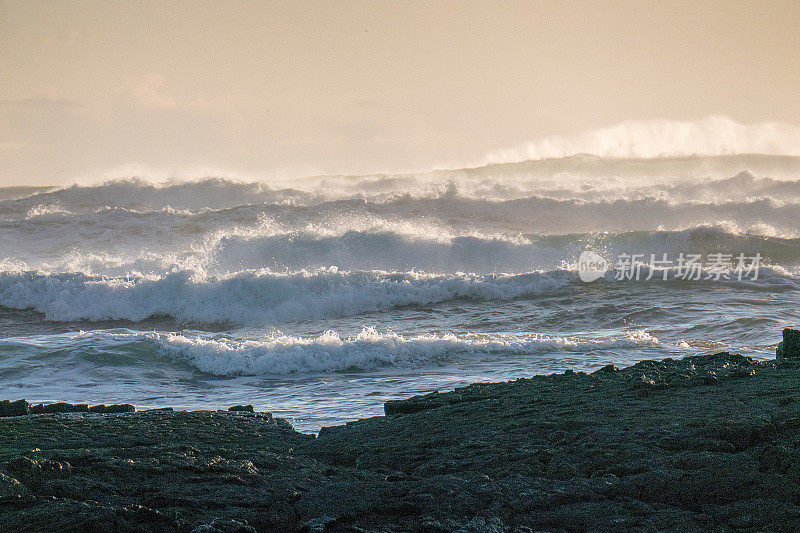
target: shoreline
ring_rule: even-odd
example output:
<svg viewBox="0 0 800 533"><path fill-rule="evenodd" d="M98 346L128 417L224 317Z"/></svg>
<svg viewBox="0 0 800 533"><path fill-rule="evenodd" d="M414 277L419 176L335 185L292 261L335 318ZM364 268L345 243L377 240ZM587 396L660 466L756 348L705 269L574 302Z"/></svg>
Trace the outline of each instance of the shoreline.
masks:
<svg viewBox="0 0 800 533"><path fill-rule="evenodd" d="M321 429L317 436L296 432L287 421L262 412L239 411L174 411L169 408L121 412L57 412L0 417L0 530L235 531L476 531L497 532L614 530L700 530L704 529L789 530L800 529L800 359L789 357L765 361L723 352L717 354L637 363L621 370L609 365L591 374L570 371L498 383L486 383L385 403L385 415Z"/></svg>

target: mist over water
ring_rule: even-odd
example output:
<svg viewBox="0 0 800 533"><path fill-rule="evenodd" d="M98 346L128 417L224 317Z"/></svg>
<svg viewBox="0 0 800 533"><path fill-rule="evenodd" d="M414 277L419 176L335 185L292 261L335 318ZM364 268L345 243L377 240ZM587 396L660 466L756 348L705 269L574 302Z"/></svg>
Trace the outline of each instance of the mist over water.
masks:
<svg viewBox="0 0 800 533"><path fill-rule="evenodd" d="M699 121L656 120L644 121L626 121L616 125L591 131L573 137L555 136L548 137L520 146L488 154L484 163L511 162L563 157L578 154L592 154L605 158L632 158L641 159L699 155L706 156L737 154L800 155L800 127L790 124L775 122L767 122L746 125L738 123L724 116L711 116Z"/></svg>
<svg viewBox="0 0 800 533"><path fill-rule="evenodd" d="M796 131L769 124L743 131L719 118L698 124L664 123L640 135L641 123L567 141L553 139L522 150L536 160L409 175L333 176L266 182L214 178L156 183L142 177L54 189L0 190L0 397L91 402L127 401L140 406L225 406L243 401L288 417L303 430L379 412L385 399L484 380L508 379L570 368L590 371L608 362L623 366L639 360L727 350L770 358L781 327L800 323L800 156L789 149L800 145ZM578 280L575 264L580 253L588 248L613 262L621 254L760 254L763 264L757 280L688 281L677 278L618 281L610 274L589 285ZM668 153L694 151L713 155L661 155L653 149L665 136L674 140ZM727 131L715 144L696 143L704 130ZM591 151L602 154L541 158L565 152ZM766 154L731 154L746 146L759 148ZM608 139L638 139L636 146Z"/></svg>

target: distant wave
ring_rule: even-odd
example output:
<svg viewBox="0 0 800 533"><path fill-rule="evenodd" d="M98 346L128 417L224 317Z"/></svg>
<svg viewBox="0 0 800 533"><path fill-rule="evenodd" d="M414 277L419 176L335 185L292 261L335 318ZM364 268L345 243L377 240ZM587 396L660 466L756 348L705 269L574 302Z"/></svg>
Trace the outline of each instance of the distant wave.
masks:
<svg viewBox="0 0 800 533"><path fill-rule="evenodd" d="M761 200L772 200L778 203L790 203L800 201L800 180L792 179L776 179L765 177L757 177L745 170L732 177L726 178L706 178L661 180L651 183L641 183L617 180L599 181L581 180L575 183L566 178L559 183L555 180L551 183L528 183L527 186L535 190L537 196L561 199L579 199L589 201L600 201L629 200L650 198L667 201L675 206L684 203L700 203L715 204ZM483 196L511 199L516 196L524 196L525 183L516 184L516 188L505 187L500 191L490 178L483 183ZM800 175L800 164L798 164L798 175Z"/></svg>
<svg viewBox="0 0 800 533"><path fill-rule="evenodd" d="M31 189L38 194L0 201L0 271L34 270L43 273L76 273L114 277L127 276L159 278L175 270L217 276L260 268L294 271L335 266L345 270L423 271L438 274L510 272L515 273L555 269L587 246L610 254L684 251L759 252L775 264L789 266L797 263L797 239L800 233L800 158L754 155L623 160L581 156L431 173L424 176L338 176L294 180L289 187L215 179L157 185L140 179L112 181L96 186L53 190ZM731 177L654 179L661 175L740 169L745 167L795 175L792 179L761 178L745 171ZM628 177L598 179L609 172ZM589 181L568 177L583 174L593 177Z"/></svg>
<svg viewBox="0 0 800 533"><path fill-rule="evenodd" d="M624 253L656 254L701 253L760 254L765 262L781 265L800 265L800 238L781 238L768 235L743 234L730 227L721 225L696 227L678 231L567 234L559 236L434 236L430 238L387 231L350 231L333 235L307 231L265 236L228 236L220 238L208 253L209 266L224 271L234 271L246 268L300 269L333 266L346 270L365 269L404 271L415 269L427 272L448 273L463 272L486 273L497 272L516 273L539 269L554 269L573 260L586 247L612 256Z"/></svg>
<svg viewBox="0 0 800 533"><path fill-rule="evenodd" d="M221 178L205 178L193 181L154 183L140 177L134 177L107 181L103 184L86 186L76 185L38 193L29 196L5 201L7 207L18 205L30 207L37 205L59 205L70 211L79 212L88 210L93 211L101 207L121 207L142 211L162 209L169 206L179 209L198 210L211 207L220 209L261 202L284 202L296 197L305 199L309 197L309 192L274 187L265 182L258 181L246 182Z"/></svg>
<svg viewBox="0 0 800 533"><path fill-rule="evenodd" d="M653 200L677 207L683 204L698 205L718 205L770 200L778 205L800 203L800 179L777 179L757 176L743 170L732 177L654 180L645 182L612 178L604 180L563 177L540 179L531 176L508 179L502 175L452 177L423 186L422 182L374 195L359 189L361 181L344 188L337 184L323 187L328 191L335 190L340 193L315 194L291 189L271 189L264 184L242 184L225 180L208 180L181 185L158 187L138 180L114 182L99 186L82 188L76 187L9 201L0 201L0 220L58 224L83 218L89 221L96 218L125 217L153 218L158 215L224 219L226 215L237 216L244 212L289 212L306 210L324 215L326 210L356 208L360 205L387 208L393 205L446 199L454 202L458 200L495 202L539 199L563 201L607 202ZM228 187L234 190L212 201L216 191ZM204 194L184 195L187 186L193 193L208 187ZM796 176L800 177L800 158L796 159ZM239 189L252 190L253 195L241 194ZM144 192L146 200L137 196L138 192Z"/></svg>
<svg viewBox="0 0 800 533"><path fill-rule="evenodd" d="M268 269L273 272L297 272L335 267L343 271L374 270L400 272L418 271L433 274L476 273L523 273L539 270L555 270L575 261L580 252L588 248L609 256L624 254L732 253L760 254L765 264L793 268L800 264L800 237L782 237L775 228L764 224L743 228L730 223L694 226L676 231L595 232L549 235L518 233L476 233L460 235L431 224L389 224L372 226L367 222L359 229L308 227L302 230L288 230L281 226L230 228L189 240L178 232L171 233L165 224L148 232L148 224L126 224L131 233L111 231L108 225L99 224L97 236L91 240L92 226L83 226L81 233L53 232L39 239L30 240L30 232L21 232L18 243L11 245L8 234L4 240L18 255L0 260L0 272L81 273L90 276L154 278L176 271L191 272L193 277L229 276L238 272ZM362 226L351 220L351 228Z"/></svg>
<svg viewBox="0 0 800 533"><path fill-rule="evenodd" d="M724 116L712 116L702 120L692 121L659 120L623 122L617 125L586 132L575 136L555 136L547 137L513 148L494 152L486 155L486 162L501 162L556 158L579 154L590 154L602 157L627 158L653 158L673 156L739 154L756 153L782 155L800 155L800 127L785 123L767 122L746 125L738 123Z"/></svg>
<svg viewBox="0 0 800 533"><path fill-rule="evenodd" d="M417 174L338 176L318 176L289 180L245 181L220 177L158 183L139 177L110 180L98 185L75 185L63 188L0 188L0 212L20 217L38 208L54 208L76 213L94 211L103 207L120 207L140 212L159 210L169 207L178 210L228 209L239 206L258 204L312 205L339 199L367 198L376 201L385 201L404 194L419 198L438 196L454 191L462 196L506 200L533 196L583 197L587 199L650 196L659 190L677 195L676 200L732 200L757 197L769 197L776 200L798 199L798 181L800 177L800 155L774 155L739 153L727 155L698 155L645 158L580 155L485 165L471 168L440 170ZM703 196L697 199L698 190Z"/></svg>
<svg viewBox="0 0 800 533"><path fill-rule="evenodd" d="M173 252L217 235L286 234L311 230L342 234L351 231L400 230L405 233L443 232L453 236L512 234L549 234L678 230L702 225L729 224L744 233L766 233L774 236L797 237L800 226L800 181L788 182L761 180L745 175L713 184L699 183L629 190L631 197L606 198L603 191L586 190L571 195L563 190L503 200L465 196L455 189L427 196L398 195L386 200L351 198L325 201L310 205L279 202L241 205L222 209L182 210L170 206L148 211L104 206L84 212L63 204L41 203L41 199L0 211L0 253L6 257L27 250L70 252L70 246L85 251L119 253L127 246L150 249L160 244ZM643 191L651 196L637 195Z"/></svg>
<svg viewBox="0 0 800 533"><path fill-rule="evenodd" d="M187 364L205 373L221 376L288 374L374 370L383 367L425 367L444 363L455 357L482 355L532 355L557 352L584 353L590 351L659 346L658 339L641 330L605 336L561 336L526 333L507 333L455 335L451 333L404 336L392 333L381 333L372 328L364 328L360 334L344 338L332 330L316 337L298 337L277 333L250 339L235 339L228 336L183 332L178 333L138 332L127 330L102 330L46 336L0 339L0 349L31 346L45 353L55 345L61 354L72 352L78 355L98 350L111 366L117 363L118 354L125 353L128 364L138 355L144 365L154 356L166 357L175 362ZM92 360L97 363L101 356L93 355Z"/></svg>

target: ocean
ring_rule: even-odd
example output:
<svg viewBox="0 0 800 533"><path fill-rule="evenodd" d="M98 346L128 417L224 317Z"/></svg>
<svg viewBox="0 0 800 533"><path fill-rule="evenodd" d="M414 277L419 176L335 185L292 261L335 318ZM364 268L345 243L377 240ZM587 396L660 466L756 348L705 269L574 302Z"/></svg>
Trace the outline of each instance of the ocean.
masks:
<svg viewBox="0 0 800 533"><path fill-rule="evenodd" d="M383 412L384 401L478 382L508 380L569 369L590 372L605 365L627 366L641 360L726 351L772 359L782 328L800 323L800 156L734 155L619 159L584 155L415 174L314 177L290 180L208 178L154 182L145 176L83 186L0 189L0 398L89 403L132 403L138 407L223 408L244 402L287 419L303 432ZM581 256L588 251L608 263L594 281L583 281Z"/></svg>

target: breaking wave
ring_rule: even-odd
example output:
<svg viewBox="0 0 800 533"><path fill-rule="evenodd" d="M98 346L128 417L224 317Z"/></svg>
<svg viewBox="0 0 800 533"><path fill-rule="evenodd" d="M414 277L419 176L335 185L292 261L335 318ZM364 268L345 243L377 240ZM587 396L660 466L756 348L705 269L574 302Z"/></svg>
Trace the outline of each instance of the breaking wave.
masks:
<svg viewBox="0 0 800 533"><path fill-rule="evenodd" d="M235 339L228 336L186 332L173 333L151 332L136 332L128 330L99 330L31 338L9 338L0 340L0 348L11 346L58 346L61 352L71 352L79 357L95 351L107 354L109 364L118 364L118 353L124 353L128 362L137 356L144 364L154 356L165 357L175 362L189 365L204 373L223 376L319 373L372 370L383 367L423 367L442 364L455 357L474 356L533 355L558 352L584 353L595 350L653 347L660 345L658 339L641 330L621 334L601 336L564 336L518 333L456 335L452 333L405 336L392 333L381 333L372 328L364 328L358 335L343 337L330 330L316 337L300 337L276 333L253 339Z"/></svg>
<svg viewBox="0 0 800 533"><path fill-rule="evenodd" d="M575 136L551 136L510 149L498 151L487 155L486 162L504 162L564 157L577 154L589 154L609 158L656 158L668 156L743 154L751 153L785 155L800 155L800 127L784 123L772 122L744 125L723 116L713 116L697 121L656 120L644 121L626 121L614 126L598 129Z"/></svg>
<svg viewBox="0 0 800 533"><path fill-rule="evenodd" d="M156 316L169 316L181 321L205 323L270 324L290 320L347 316L384 310L407 305L427 305L458 298L490 300L495 299L505 300L555 290L568 284L572 276L570 272L533 273L514 275L429 275L418 273L392 273L377 271L338 272L335 268L323 271L277 274L262 272L244 272L226 278L193 280L187 272L172 273L156 279L95 278L79 274L0 273L0 306L16 309L32 309L44 314L47 319L60 321L91 320L126 320L139 321Z"/></svg>
<svg viewBox="0 0 800 533"><path fill-rule="evenodd" d="M0 306L20 310L31 309L54 321L101 321L118 320L141 321L154 317L171 317L182 323L264 325L280 324L286 321L354 316L408 306L429 306L456 299L480 301L503 301L549 294L580 283L574 268L516 274L426 274L421 272L341 271L335 268L282 274L263 271L246 271L223 277L194 278L190 272L175 272L155 278L120 278L94 277L79 273L66 274L0 273ZM749 276L740 281L732 270L725 275L730 283L739 282L755 288L772 291L795 290L799 289L797 273L781 267L762 266L757 280ZM655 276L653 283L682 282L668 269L668 280L661 280L661 274ZM695 283L718 283L719 279L708 281L704 271ZM615 281L615 270L610 270L604 278L609 282Z"/></svg>
<svg viewBox="0 0 800 533"><path fill-rule="evenodd" d="M414 198L426 198L457 193L463 197L499 200L510 200L538 195L547 197L595 199L621 199L660 195L678 201L733 201L751 198L771 198L778 201L800 199L798 184L800 177L800 141L785 140L794 147L785 155L769 155L765 153L739 153L724 155L653 156L649 158L585 155L558 155L548 158L412 174L381 174L357 176L319 176L288 180L245 181L221 177L205 178L193 181L171 181L155 183L139 176L110 180L98 185L75 185L63 188L0 188L0 213L17 217L57 211L68 213L87 213L103 208L123 208L138 212L157 211L169 208L194 212L210 209L221 210L256 204L294 205L305 206L344 199L367 199L380 202L407 195Z"/></svg>
<svg viewBox="0 0 800 533"><path fill-rule="evenodd" d="M586 248L610 256L622 254L732 253L760 254L766 263L790 268L800 264L800 239L763 222L742 227L733 222L693 226L675 231L579 232L559 235L513 232L461 232L431 223L409 223L354 219L340 227L332 223L324 227L309 226L299 229L262 221L253 225L221 229L193 236L176 234L162 228L148 231L149 224L127 226L131 234L99 226L93 241L86 237L94 232L88 225L79 233L50 231L49 238L31 239L29 231L21 231L17 237L6 234L4 241L17 255L0 259L0 272L36 271L43 274L80 273L91 276L152 278L179 271L190 272L192 277L228 276L244 271L265 269L284 273L335 267L342 271L370 270L451 274L462 272L479 274L531 272L537 270L553 270L573 262Z"/></svg>
<svg viewBox="0 0 800 533"><path fill-rule="evenodd" d="M491 236L437 236L426 238L387 231L370 232L352 231L331 235L314 232L302 232L265 236L226 236L218 240L207 254L208 261L218 269L232 271L244 268L262 268L297 270L304 268L321 268L333 265L346 270L362 269L405 271L414 269L427 272L451 273L462 272L485 273L499 272L514 273L527 272L533 269L554 269L572 261L586 248L610 255L628 254L728 253L754 255L759 252L763 259L773 264L790 265L800 264L800 238L793 239L739 232L737 228L726 226L702 226L679 231L574 234L555 236L530 235L526 236L499 235ZM768 232L772 228L752 228Z"/></svg>

